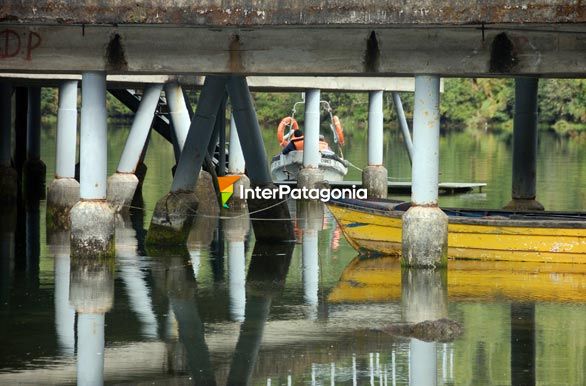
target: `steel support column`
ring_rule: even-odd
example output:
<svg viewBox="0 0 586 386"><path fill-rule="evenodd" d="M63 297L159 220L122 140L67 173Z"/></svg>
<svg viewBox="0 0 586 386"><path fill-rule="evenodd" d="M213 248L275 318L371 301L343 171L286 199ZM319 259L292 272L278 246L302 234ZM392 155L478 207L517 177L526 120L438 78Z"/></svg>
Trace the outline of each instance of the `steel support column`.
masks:
<svg viewBox="0 0 586 386"><path fill-rule="evenodd" d="M107 199L116 212L120 212L128 209L131 203L138 185L139 180L135 173L148 137L163 85L159 84L146 85L140 104L134 118L133 123L118 165L116 173L108 178Z"/></svg>
<svg viewBox="0 0 586 386"><path fill-rule="evenodd" d="M18 176L16 171L12 166L11 162L12 154L12 106L11 101L12 89L11 85L6 82L0 82L0 204L11 204L16 201L18 188Z"/></svg>
<svg viewBox="0 0 586 386"><path fill-rule="evenodd" d="M538 118L538 78L515 78L515 106L513 136L513 163L512 186L512 200L504 209L517 210L544 210L543 206L536 200L536 173L538 138L537 126Z"/></svg>
<svg viewBox="0 0 586 386"><path fill-rule="evenodd" d="M80 185L75 179L75 173L77 138L77 95L78 81L64 81L59 88L59 104L57 120L56 151L56 161L55 178L49 186L47 194L47 228L49 232L61 229L69 229L69 214L72 207L80 200Z"/></svg>
<svg viewBox="0 0 586 386"><path fill-rule="evenodd" d="M320 97L321 93L319 89L311 89L305 91L305 123L304 138L303 161L303 168L298 174L297 181L298 187L314 188L316 183L323 181L324 177L323 173L319 168L321 160L321 154L319 150L320 116Z"/></svg>
<svg viewBox="0 0 586 386"><path fill-rule="evenodd" d="M177 83L166 83L164 87L166 99L168 105L174 132L178 143L179 149L182 150L184 146L190 127L191 121L181 86Z"/></svg>
<svg viewBox="0 0 586 386"><path fill-rule="evenodd" d="M363 170L362 175L363 187L367 189L369 198L385 198L387 195L387 171L383 163L383 148L384 142L383 121L383 91L370 91L369 97L368 134L368 166Z"/></svg>
<svg viewBox="0 0 586 386"><path fill-rule="evenodd" d="M80 201L70 210L71 226L71 251L72 257L89 257L110 256L114 255L114 217L113 212L106 200L107 186L107 122L106 99L106 72L87 72L82 74L82 103L80 137Z"/></svg>
<svg viewBox="0 0 586 386"><path fill-rule="evenodd" d="M402 261L404 265L416 267L435 267L447 265L447 217L438 206L439 148L439 131L440 125L439 102L440 81L439 76L430 76L422 75L415 77L414 139L414 152L412 170L412 207L403 215L402 236Z"/></svg>
<svg viewBox="0 0 586 386"><path fill-rule="evenodd" d="M410 162L412 162L413 156L413 144L412 140L411 135L404 111L399 92L392 92L392 96L400 128L403 136L405 147L406 147Z"/></svg>
<svg viewBox="0 0 586 386"><path fill-rule="evenodd" d="M45 184L46 166L41 160L40 148L41 134L41 87L30 87L28 91L27 131L26 152L26 160L23 167L23 189L27 199L41 199L45 197Z"/></svg>

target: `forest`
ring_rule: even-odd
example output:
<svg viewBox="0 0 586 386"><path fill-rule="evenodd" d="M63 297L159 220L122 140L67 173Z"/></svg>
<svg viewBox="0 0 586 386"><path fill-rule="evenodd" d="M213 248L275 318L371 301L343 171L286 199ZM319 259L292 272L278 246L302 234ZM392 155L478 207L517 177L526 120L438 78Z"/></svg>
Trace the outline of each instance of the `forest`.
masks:
<svg viewBox="0 0 586 386"><path fill-rule="evenodd" d="M514 78L445 78L440 106L443 131L488 130L508 136L512 131L512 121L514 109ZM539 85L539 117L540 129L554 131L559 135L582 140L586 139L586 79L541 79ZM353 131L366 128L368 117L368 93L345 93L323 92L322 99L330 102L334 113L342 119L346 132L351 135ZM263 128L276 128L281 118L291 114L294 103L302 100L302 93L277 93L255 92L254 96L258 118ZM57 110L57 89L44 88L42 95L42 112L44 117L55 117ZM128 118L130 112L123 105L108 94L107 106L110 118ZM395 125L396 119L391 93L385 93L384 114L386 124ZM405 111L408 119L412 119L413 103L413 93L405 92L401 94ZM198 92L192 90L189 94L193 104L197 103ZM298 104L296 115L302 122L303 104ZM328 116L324 111L324 120Z"/></svg>

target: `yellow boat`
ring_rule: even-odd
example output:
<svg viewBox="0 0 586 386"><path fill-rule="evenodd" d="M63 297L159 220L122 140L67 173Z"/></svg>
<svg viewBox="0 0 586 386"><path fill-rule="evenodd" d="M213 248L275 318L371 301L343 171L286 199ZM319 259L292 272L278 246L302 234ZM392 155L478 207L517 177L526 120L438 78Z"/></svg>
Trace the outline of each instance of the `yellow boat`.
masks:
<svg viewBox="0 0 586 386"><path fill-rule="evenodd" d="M449 217L448 236L448 254L449 258L497 261L522 261L568 263L586 264L586 213L544 212L514 212L498 210L443 209ZM400 256L402 235L402 215L408 207L408 203L402 203L389 200L363 200L341 199L328 201L327 206L339 224L348 242L362 254Z"/></svg>
<svg viewBox="0 0 586 386"><path fill-rule="evenodd" d="M449 266L447 276L447 293L451 301L484 300L498 300L544 302L552 301L559 302L586 302L586 265L524 262L452 261ZM328 296L328 302L336 303L400 301L401 297L401 267L398 259L386 256L373 258L360 256L352 260L344 270L338 283Z"/></svg>

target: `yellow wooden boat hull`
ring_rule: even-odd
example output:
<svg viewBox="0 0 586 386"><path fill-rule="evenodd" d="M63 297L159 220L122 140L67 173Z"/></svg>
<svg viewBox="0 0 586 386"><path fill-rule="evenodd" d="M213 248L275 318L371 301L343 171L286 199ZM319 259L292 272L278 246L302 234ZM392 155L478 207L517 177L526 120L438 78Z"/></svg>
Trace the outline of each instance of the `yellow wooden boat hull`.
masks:
<svg viewBox="0 0 586 386"><path fill-rule="evenodd" d="M447 276L447 290L450 301L464 301L473 300L494 301L498 300L544 302L552 301L559 302L586 302L586 265L560 264L552 263L467 261L452 261L449 266ZM400 260L396 257L383 256L374 258L364 257L357 257L345 268L338 283L328 296L328 301L333 303L346 302L376 302L399 301L401 297L401 269Z"/></svg>
<svg viewBox="0 0 586 386"><path fill-rule="evenodd" d="M520 225L511 225L511 222L477 219L465 221L457 218L451 219L448 228L448 254L449 258L497 261L528 261L533 262L586 263L586 227L557 227L551 224L545 227L531 226L530 222L518 222ZM403 211L388 211L384 213L373 211L366 211L356 208L330 204L328 207L338 222L348 242L361 253L397 256L401 255L402 223L401 218Z"/></svg>

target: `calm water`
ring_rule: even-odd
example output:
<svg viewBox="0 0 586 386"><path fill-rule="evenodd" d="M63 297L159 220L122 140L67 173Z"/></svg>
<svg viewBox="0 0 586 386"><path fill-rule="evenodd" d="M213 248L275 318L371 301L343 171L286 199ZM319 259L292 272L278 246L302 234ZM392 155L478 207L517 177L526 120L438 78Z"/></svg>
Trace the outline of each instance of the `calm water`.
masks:
<svg viewBox="0 0 586 386"><path fill-rule="evenodd" d="M245 213L221 219L198 217L184 254L155 256L144 247L144 238L155 203L170 187L173 156L171 147L154 135L146 161L149 169L143 190L143 207L116 221L116 261L70 262L66 235L45 235L45 202L0 213L0 384L68 384L93 381L111 384L240 384L249 379L253 385L353 385L455 384L462 385L586 385L586 266L460 262L452 263L447 274L402 270L393 259L360 260L345 241L330 214L322 206L289 202L295 217L297 244L275 246L256 244ZM477 135L455 134L441 138L441 181L488 182L484 192L442 198L442 205L499 208L510 199L510 144L486 133ZM538 169L538 199L551 210L583 210L586 206L586 145L542 135ZM389 327L400 322L444 318L460 321L464 332L452 342L426 342L389 332ZM409 179L409 162L399 137L390 135L385 140L386 163L392 178ZM43 134L43 153L50 181L54 168L54 128L48 127ZM356 165L365 165L364 138L356 136L350 140L344 154ZM127 131L112 131L110 172L114 171ZM264 136L270 155L278 149L271 129ZM360 179L360 172L352 169L348 179Z"/></svg>

